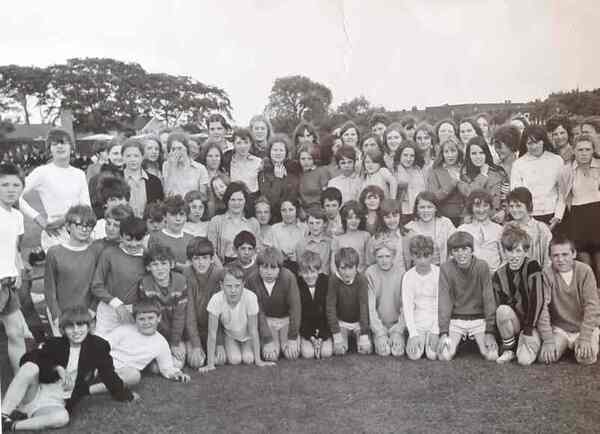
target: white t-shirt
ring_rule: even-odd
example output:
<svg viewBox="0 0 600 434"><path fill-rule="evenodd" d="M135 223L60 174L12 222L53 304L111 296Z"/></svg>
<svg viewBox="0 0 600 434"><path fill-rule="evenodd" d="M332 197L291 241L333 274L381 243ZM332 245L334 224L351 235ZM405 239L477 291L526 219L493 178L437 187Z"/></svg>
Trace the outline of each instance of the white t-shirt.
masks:
<svg viewBox="0 0 600 434"><path fill-rule="evenodd" d="M218 317L224 328L227 335L236 341L244 342L250 339L248 331L248 316L253 315L257 315L259 311L258 301L256 296L251 290L243 289L240 300L235 307L230 306L226 299L224 292L220 291L212 296L207 306L207 311L212 314Z"/></svg>
<svg viewBox="0 0 600 434"><path fill-rule="evenodd" d="M81 349L81 347L73 347L71 346L69 350L69 357L67 365L65 369L67 375L73 379L73 386L77 377L78 366ZM63 390L63 398L68 399L71 397L73 389Z"/></svg>
<svg viewBox="0 0 600 434"><path fill-rule="evenodd" d="M106 236L106 221L104 218L102 219L97 220L96 224L91 233L91 239L94 240L104 239Z"/></svg>
<svg viewBox="0 0 600 434"><path fill-rule="evenodd" d="M2 205L0 208L0 278L11 277L15 277L19 275L19 271L16 266L15 262L17 257L17 240L19 236L24 234L24 221L22 213L12 207L8 212Z"/></svg>
<svg viewBox="0 0 600 434"><path fill-rule="evenodd" d="M116 370L126 367L131 367L141 371L151 362L156 359L160 371L163 376L167 378L174 374L177 370L173 364L170 347L166 339L158 332L151 335L145 335L139 332L134 324L125 324L116 328L105 337L111 347L111 355L113 359L114 366Z"/></svg>

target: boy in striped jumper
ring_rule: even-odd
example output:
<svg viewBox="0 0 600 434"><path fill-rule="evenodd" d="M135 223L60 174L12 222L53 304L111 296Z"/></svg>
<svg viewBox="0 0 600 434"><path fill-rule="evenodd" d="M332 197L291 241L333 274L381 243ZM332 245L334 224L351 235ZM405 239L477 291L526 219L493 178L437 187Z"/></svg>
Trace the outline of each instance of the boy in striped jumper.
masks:
<svg viewBox="0 0 600 434"><path fill-rule="evenodd" d="M538 330L542 338L543 342L539 360L548 364L558 361L567 350L573 350L578 364L591 364L596 363L599 349L600 323L600 304L596 280L593 271L587 264L575 260L576 252L573 242L565 237L555 237L550 243L551 266L544 269L544 306L538 322Z"/></svg>
<svg viewBox="0 0 600 434"><path fill-rule="evenodd" d="M537 261L528 257L530 249L531 240L527 232L516 226L507 226L500 237L507 261L493 274L492 283L497 306L496 315L496 322L502 342L503 354L498 358L497 363L510 362L516 357L519 364L526 366L532 364L536 359L541 346L541 340L535 327L543 306L543 282L542 269Z"/></svg>

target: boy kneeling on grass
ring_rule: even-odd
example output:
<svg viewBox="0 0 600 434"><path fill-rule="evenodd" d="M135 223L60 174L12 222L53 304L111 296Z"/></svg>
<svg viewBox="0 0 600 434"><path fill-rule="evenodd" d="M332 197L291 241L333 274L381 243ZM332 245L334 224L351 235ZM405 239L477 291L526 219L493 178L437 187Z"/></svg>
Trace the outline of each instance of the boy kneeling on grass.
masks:
<svg viewBox="0 0 600 434"><path fill-rule="evenodd" d="M86 306L65 308L60 318L60 326L63 336L48 338L40 348L25 354L21 361L21 366L7 391L2 404L2 428L3 432L19 430L38 430L63 427L69 423L69 415L76 404L83 396L93 393L91 383L96 374L103 383L102 387L110 391L114 399L121 401L132 401L138 399L138 395L130 391L115 371L109 345L104 339L89 333L92 318Z"/></svg>
<svg viewBox="0 0 600 434"><path fill-rule="evenodd" d="M507 260L493 275L492 283L497 304L496 317L496 322L502 342L503 352L496 362L501 363L509 362L516 357L519 364L526 366L532 364L536 359L541 346L541 340L535 327L543 307L543 282L542 269L537 261L528 257L531 243L531 239L525 230L509 224L502 232L501 241Z"/></svg>
<svg viewBox="0 0 600 434"><path fill-rule="evenodd" d="M223 326L225 337L224 342L227 362L233 365L254 363L258 366L274 366L275 362L266 362L261 359L261 344L258 329L258 319L259 307L257 297L252 291L245 289L243 283L244 271L238 264L228 264L224 268L221 284L221 290L212 296L207 306L209 317L207 345L207 364L199 369L199 373L206 373L215 369L216 341L219 322Z"/></svg>
<svg viewBox="0 0 600 434"><path fill-rule="evenodd" d="M548 364L558 361L568 349L574 351L577 362L581 364L596 364L599 350L600 322L600 304L596 280L593 271L587 264L575 260L576 254L575 246L571 240L563 237L554 237L550 243L550 250L551 266L544 268L544 306L538 322L538 329L543 341L542 348L538 359Z"/></svg>
<svg viewBox="0 0 600 434"><path fill-rule="evenodd" d="M372 350L369 334L369 318L368 283L365 277L357 271L359 260L358 252L350 247L345 247L338 250L335 255L335 264L338 271L330 279L326 304L326 309L329 326L333 335L334 355L345 355L349 348L349 333L353 333L357 342L357 349L359 354L370 354Z"/></svg>
<svg viewBox="0 0 600 434"><path fill-rule="evenodd" d="M495 361L498 357L498 349L494 334L495 330L495 313L496 309L489 268L486 262L473 256L474 241L472 235L463 231L457 231L448 238L447 244L450 259L441 265L440 270L438 309L440 336L438 347L438 356L439 360L451 361L454 357L461 339L471 338L475 339L481 354L486 360Z"/></svg>

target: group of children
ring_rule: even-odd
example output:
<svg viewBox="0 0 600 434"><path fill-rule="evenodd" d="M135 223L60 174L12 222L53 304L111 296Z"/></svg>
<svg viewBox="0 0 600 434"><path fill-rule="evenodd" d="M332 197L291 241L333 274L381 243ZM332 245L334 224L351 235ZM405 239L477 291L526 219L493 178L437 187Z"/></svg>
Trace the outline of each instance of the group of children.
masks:
<svg viewBox="0 0 600 434"><path fill-rule="evenodd" d="M355 350L360 354L404 356L410 359L453 360L462 341L473 339L484 359L504 364L515 359L522 365L557 362L568 349L574 350L576 360L587 365L597 361L600 329L600 304L596 279L590 266L576 260L575 244L532 217L533 199L527 187L517 187L506 194L506 209L513 221L502 226L492 220L497 210L495 197L486 190L472 189L467 199L468 222L456 227L451 219L441 215L437 194L420 190L398 201L384 173L377 182L373 164L385 165L374 150L365 150L363 162L372 183L354 185L356 155L345 146L336 154L340 169L349 179L332 178L309 204L283 197L279 210L272 210L269 200L233 181L222 194L227 212L205 222L206 195L199 191L167 196L163 203L148 203L142 218L135 216L119 183L103 185L104 218L99 221L89 204L71 205L63 219L68 240L48 248L44 284L47 312L53 334L40 348L25 354L24 335L28 329L20 311L17 290L21 283L22 262L18 246L24 232L23 217L14 207L24 186L16 166L0 164L0 212L2 216L0 268L0 317L9 339L9 355L16 374L2 402L3 430L59 427L68 423L70 410L83 395L109 391L117 400L130 401L138 397L128 389L139 382L145 368L175 381L188 382L191 378L182 371L186 365L205 374L224 364L270 366L280 359L325 358ZM233 166L240 176L246 176L246 166L258 167L253 160L233 159ZM244 217L241 211L248 203L254 207L256 219ZM280 212L282 221L270 226L272 212ZM239 218L232 218L233 205L241 210ZM304 212L306 223L298 218Z"/></svg>

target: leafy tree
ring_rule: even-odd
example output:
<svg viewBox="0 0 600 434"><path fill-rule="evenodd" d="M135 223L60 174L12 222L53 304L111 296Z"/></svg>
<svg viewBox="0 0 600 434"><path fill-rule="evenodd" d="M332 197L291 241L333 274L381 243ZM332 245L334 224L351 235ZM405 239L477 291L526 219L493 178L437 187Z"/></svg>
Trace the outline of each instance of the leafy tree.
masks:
<svg viewBox="0 0 600 434"><path fill-rule="evenodd" d="M312 121L318 124L327 118L329 107L332 101L332 94L331 90L321 83L315 82L308 78L300 75L277 78L274 83L269 96L269 101L266 110L276 130L291 133L297 124L303 119Z"/></svg>
<svg viewBox="0 0 600 434"><path fill-rule="evenodd" d="M352 120L364 131L368 131L371 117L376 113L386 113L386 109L381 106L372 106L370 102L362 95L347 102L343 102L336 108L335 112L331 115L329 123L330 129L341 126L339 125L348 120Z"/></svg>
<svg viewBox="0 0 600 434"><path fill-rule="evenodd" d="M0 98L3 99L1 108L5 110L12 109L16 109L23 113L25 123L29 126L31 111L36 105L44 105L49 98L48 89L51 76L48 69L30 66L8 65L0 66Z"/></svg>

